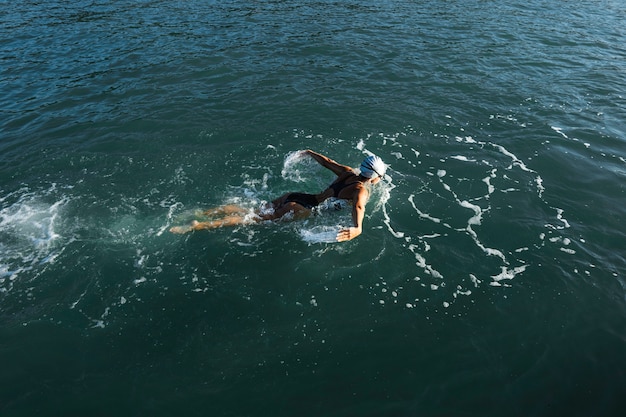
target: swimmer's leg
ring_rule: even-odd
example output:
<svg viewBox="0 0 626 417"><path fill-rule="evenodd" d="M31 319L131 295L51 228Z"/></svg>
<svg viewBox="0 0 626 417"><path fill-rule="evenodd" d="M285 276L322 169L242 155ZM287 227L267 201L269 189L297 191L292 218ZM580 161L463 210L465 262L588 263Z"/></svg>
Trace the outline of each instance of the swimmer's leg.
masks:
<svg viewBox="0 0 626 417"><path fill-rule="evenodd" d="M226 216L220 219L203 222L194 221L188 226L176 226L171 228L170 232L177 234L182 234L199 230L209 230L224 227L231 227L250 223L250 219L246 216L234 215Z"/></svg>
<svg viewBox="0 0 626 417"><path fill-rule="evenodd" d="M251 222L256 222L270 220L299 220L307 218L311 215L312 210L294 202L288 202L279 207L273 209L266 213L259 212L255 216L251 217L247 216L249 210L244 210L237 206L233 206L233 213L243 213L228 215L219 219L203 222L193 221L190 226L177 226L170 228L170 232L178 234L182 234L197 230L209 230L222 227L229 227L247 224Z"/></svg>
<svg viewBox="0 0 626 417"><path fill-rule="evenodd" d="M297 203L293 202L289 202L277 207L268 215L260 216L262 220L299 220L307 218L312 214L312 210L305 207Z"/></svg>
<svg viewBox="0 0 626 417"><path fill-rule="evenodd" d="M236 214L243 215L248 214L249 210L234 204L225 205L206 210L202 214L206 216L221 215L228 216Z"/></svg>
<svg viewBox="0 0 626 417"><path fill-rule="evenodd" d="M204 222L200 222L194 221L191 226L192 230L208 230L223 227L229 227L241 225L249 223L249 219L244 216L236 215L230 215L220 219Z"/></svg>
<svg viewBox="0 0 626 417"><path fill-rule="evenodd" d="M189 232L193 230L193 227L191 226L175 226L169 229L169 231L172 233L179 234L184 234Z"/></svg>

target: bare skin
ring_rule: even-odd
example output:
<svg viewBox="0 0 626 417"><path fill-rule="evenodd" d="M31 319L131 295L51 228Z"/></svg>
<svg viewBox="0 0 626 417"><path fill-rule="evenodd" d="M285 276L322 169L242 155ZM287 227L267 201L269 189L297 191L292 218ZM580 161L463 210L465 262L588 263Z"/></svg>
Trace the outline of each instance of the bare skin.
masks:
<svg viewBox="0 0 626 417"><path fill-rule="evenodd" d="M344 182L344 186L336 197L340 199L353 201L352 217L353 225L342 229L338 232L336 239L340 242L353 239L361 234L366 205L369 195L366 184L376 184L380 181L380 177L370 179L356 174L351 167L340 164L325 156L311 150L307 150L302 153L311 157L317 162L337 175L335 181L325 190L314 196L318 204L334 196L334 190L330 187L337 183ZM311 209L293 201L289 201L289 196L293 193L287 193L271 202L261 210L257 210L254 216L250 216L249 211L236 205L227 205L207 210L203 214L209 216L222 216L217 219L204 222L193 221L190 226L177 226L170 229L171 233L185 233L197 230L207 230L222 227L242 225L247 223L271 220L294 220L303 219L311 215Z"/></svg>

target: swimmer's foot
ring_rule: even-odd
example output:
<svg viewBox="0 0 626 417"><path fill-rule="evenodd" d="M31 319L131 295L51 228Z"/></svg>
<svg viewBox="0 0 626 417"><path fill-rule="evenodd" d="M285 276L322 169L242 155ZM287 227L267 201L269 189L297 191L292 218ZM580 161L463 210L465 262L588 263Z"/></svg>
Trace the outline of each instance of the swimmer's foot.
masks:
<svg viewBox="0 0 626 417"><path fill-rule="evenodd" d="M170 232L176 234L184 234L190 232L194 230L194 226L199 222L195 221L189 226L177 226L170 228Z"/></svg>
<svg viewBox="0 0 626 417"><path fill-rule="evenodd" d="M176 234L184 234L191 231L192 229L191 227L187 226L177 226L170 228L169 232Z"/></svg>

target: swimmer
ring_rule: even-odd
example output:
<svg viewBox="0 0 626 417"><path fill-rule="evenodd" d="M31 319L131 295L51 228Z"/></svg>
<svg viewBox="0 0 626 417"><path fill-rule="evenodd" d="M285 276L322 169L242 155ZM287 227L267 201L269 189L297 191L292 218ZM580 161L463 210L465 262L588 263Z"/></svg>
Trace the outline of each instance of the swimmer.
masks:
<svg viewBox="0 0 626 417"><path fill-rule="evenodd" d="M340 164L325 156L310 150L300 152L303 156L308 155L325 168L333 172L337 177L328 188L317 194L311 194L295 192L286 194L274 200L255 212L254 216L249 216L249 211L236 205L227 205L208 210L203 213L208 216L222 216L215 220L203 222L194 221L190 226L179 226L170 228L170 232L180 234L198 230L204 230L270 220L287 220L304 219L311 215L312 209L331 197L351 201L353 205L352 215L353 225L339 230L335 240L342 242L353 239L362 233L362 227L365 211L365 206L369 196L368 186L377 184L385 176L386 166L380 158L374 155L366 157L361 164L359 170Z"/></svg>

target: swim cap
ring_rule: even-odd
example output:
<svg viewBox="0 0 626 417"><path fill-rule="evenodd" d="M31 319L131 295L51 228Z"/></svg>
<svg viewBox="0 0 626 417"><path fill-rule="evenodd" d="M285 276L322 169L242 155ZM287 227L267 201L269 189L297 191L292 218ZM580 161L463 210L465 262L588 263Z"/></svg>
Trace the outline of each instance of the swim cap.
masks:
<svg viewBox="0 0 626 417"><path fill-rule="evenodd" d="M360 166L360 172L363 177L370 178L376 178L376 175L382 179L384 178L386 171L386 166L382 159L374 155L370 155L364 159Z"/></svg>

